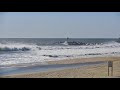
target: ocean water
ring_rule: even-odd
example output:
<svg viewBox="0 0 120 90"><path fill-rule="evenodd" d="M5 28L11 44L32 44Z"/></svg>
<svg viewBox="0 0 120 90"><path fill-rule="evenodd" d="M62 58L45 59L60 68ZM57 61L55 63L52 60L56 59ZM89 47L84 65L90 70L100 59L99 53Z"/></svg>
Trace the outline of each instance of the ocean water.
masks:
<svg viewBox="0 0 120 90"><path fill-rule="evenodd" d="M75 39L69 39L69 41L71 41L82 42L86 44L84 45L70 45L66 46L62 44L66 39L64 38L0 38L0 66L16 65L25 64L43 64L47 62L45 61L56 61L66 59L80 58L95 57L100 57L107 56L105 57L114 56L120 56L120 43L116 42L117 39L105 39L107 38L100 39L98 38L94 39L90 38L82 39L77 38Z"/></svg>

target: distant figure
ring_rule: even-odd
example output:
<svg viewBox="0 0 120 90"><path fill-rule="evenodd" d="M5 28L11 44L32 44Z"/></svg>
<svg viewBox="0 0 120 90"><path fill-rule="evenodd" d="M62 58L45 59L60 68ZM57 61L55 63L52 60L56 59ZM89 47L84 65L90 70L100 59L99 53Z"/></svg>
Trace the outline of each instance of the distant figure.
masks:
<svg viewBox="0 0 120 90"><path fill-rule="evenodd" d="M68 43L68 39L69 39L67 36L67 41Z"/></svg>

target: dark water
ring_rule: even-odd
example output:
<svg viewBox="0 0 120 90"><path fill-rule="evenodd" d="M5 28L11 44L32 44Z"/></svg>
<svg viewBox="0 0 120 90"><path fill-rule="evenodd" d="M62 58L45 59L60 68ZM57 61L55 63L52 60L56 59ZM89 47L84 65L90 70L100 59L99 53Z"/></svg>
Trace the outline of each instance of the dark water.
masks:
<svg viewBox="0 0 120 90"><path fill-rule="evenodd" d="M39 45L60 45L59 42L63 42L66 41L66 38L0 38L0 43L27 43ZM97 44L104 43L108 42L117 41L117 39L111 38L69 38L69 41L81 42L86 43L92 43L96 44L97 42Z"/></svg>

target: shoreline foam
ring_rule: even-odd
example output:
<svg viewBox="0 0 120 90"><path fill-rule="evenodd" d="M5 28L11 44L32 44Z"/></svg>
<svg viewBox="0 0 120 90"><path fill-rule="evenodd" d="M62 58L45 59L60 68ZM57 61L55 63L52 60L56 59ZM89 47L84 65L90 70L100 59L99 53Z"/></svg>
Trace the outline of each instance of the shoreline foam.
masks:
<svg viewBox="0 0 120 90"><path fill-rule="evenodd" d="M107 65L98 65L96 66L88 66L80 68L74 68L61 70L51 71L39 73L40 72L36 73L30 73L22 74L7 76L0 76L3 78L93 78L100 77L98 78L104 77L108 77L107 74ZM114 75L115 77L119 77L120 75L120 57L98 57L94 58L90 58L76 59L67 60L55 61L50 61L47 63L52 64L64 64L79 63L87 62L90 61L88 62L104 61L114 61Z"/></svg>

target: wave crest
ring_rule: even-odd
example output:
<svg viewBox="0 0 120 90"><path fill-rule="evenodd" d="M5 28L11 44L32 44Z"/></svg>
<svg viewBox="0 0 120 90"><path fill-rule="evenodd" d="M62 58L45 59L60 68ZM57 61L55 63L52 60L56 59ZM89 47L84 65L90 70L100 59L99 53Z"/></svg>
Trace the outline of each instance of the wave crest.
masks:
<svg viewBox="0 0 120 90"><path fill-rule="evenodd" d="M30 48L26 47L19 48L13 47L15 48L3 47L5 48L0 48L0 51L27 51L32 50Z"/></svg>
<svg viewBox="0 0 120 90"><path fill-rule="evenodd" d="M0 42L0 51L29 51L35 48L37 46L25 44L19 44L21 43L17 44L19 43L6 44L1 44Z"/></svg>

